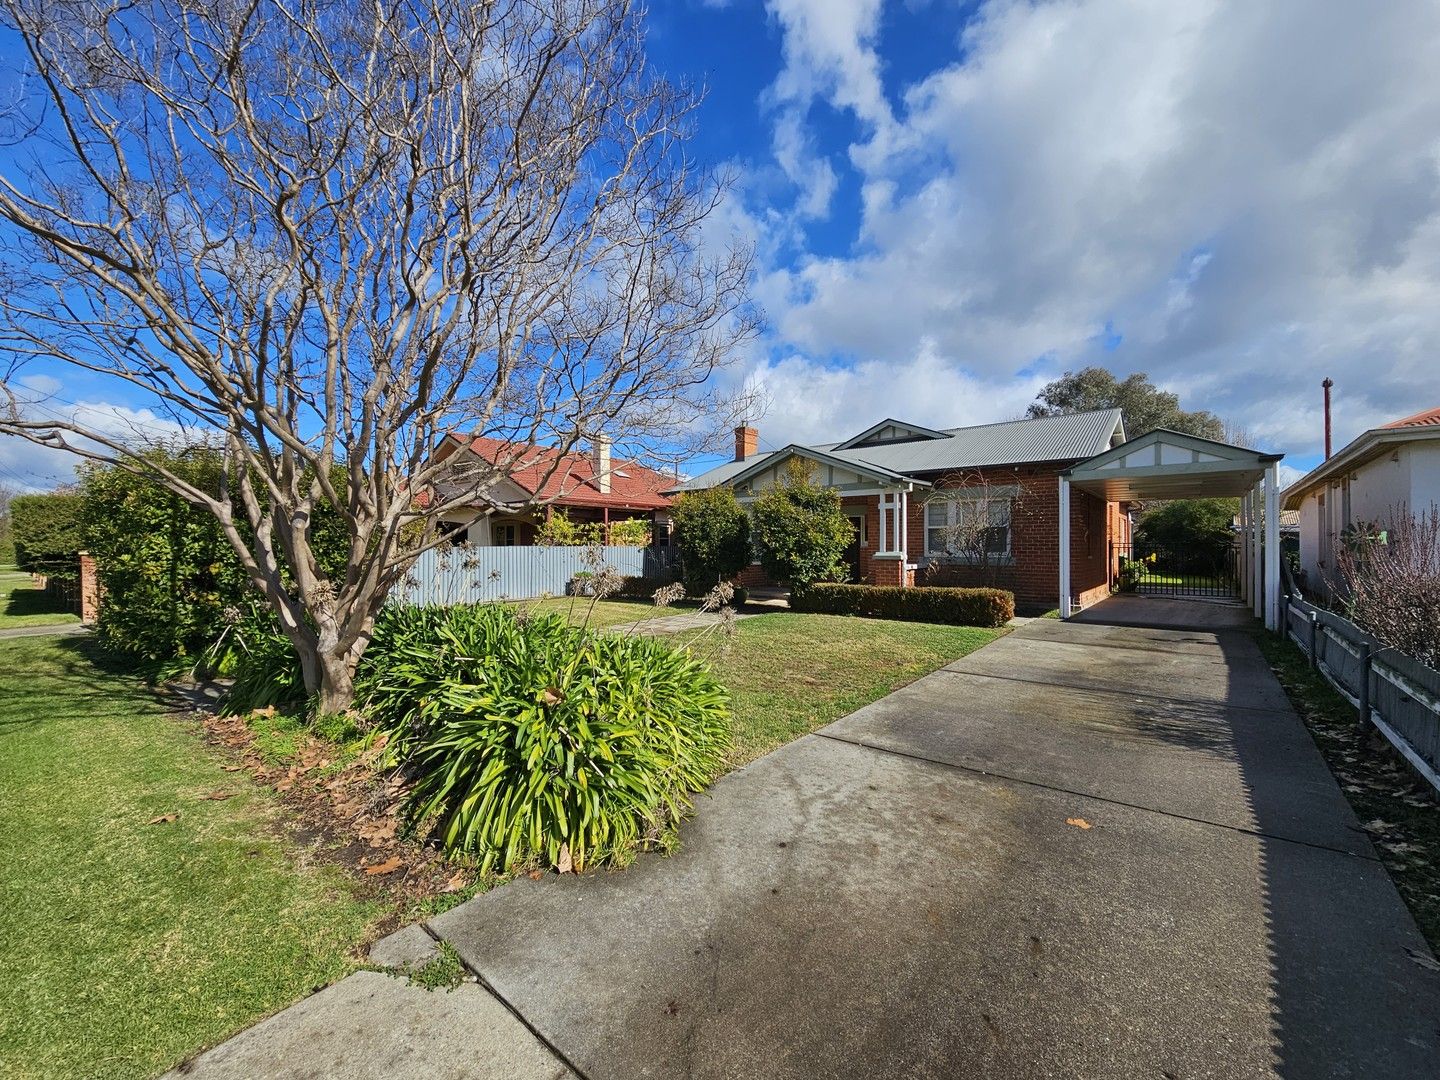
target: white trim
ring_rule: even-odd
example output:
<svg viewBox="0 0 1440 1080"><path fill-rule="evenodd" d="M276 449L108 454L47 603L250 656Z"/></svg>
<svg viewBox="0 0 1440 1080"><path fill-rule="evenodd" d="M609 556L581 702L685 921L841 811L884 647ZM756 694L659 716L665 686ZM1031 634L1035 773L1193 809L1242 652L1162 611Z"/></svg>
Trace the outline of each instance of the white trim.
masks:
<svg viewBox="0 0 1440 1080"><path fill-rule="evenodd" d="M1070 544L1071 536L1070 513L1070 479L1062 474L1059 479L1059 609L1062 620L1071 617L1071 559Z"/></svg>
<svg viewBox="0 0 1440 1080"><path fill-rule="evenodd" d="M1005 526L1006 545L1004 551L993 553L994 558L1007 562L1013 560L1013 501L1019 491L1019 485L1009 485L1001 488L988 489L977 487L938 490L924 500L921 525L923 530L922 555L928 559L955 559L955 555L948 551L931 549L929 542L929 509L931 505L942 502L947 505L946 527L956 524L956 509L960 504L985 505L987 509L993 504L1006 505L1008 510Z"/></svg>
<svg viewBox="0 0 1440 1080"><path fill-rule="evenodd" d="M1256 618L1264 618L1263 591L1263 574L1264 557L1262 549L1262 537L1261 524L1262 504L1260 485L1257 483L1250 493L1251 507L1251 607Z"/></svg>

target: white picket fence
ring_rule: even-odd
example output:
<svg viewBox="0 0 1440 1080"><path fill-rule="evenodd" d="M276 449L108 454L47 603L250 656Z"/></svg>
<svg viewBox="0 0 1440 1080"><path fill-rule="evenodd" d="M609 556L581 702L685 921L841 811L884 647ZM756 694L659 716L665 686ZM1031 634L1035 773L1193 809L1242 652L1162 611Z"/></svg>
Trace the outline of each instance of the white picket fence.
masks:
<svg viewBox="0 0 1440 1080"><path fill-rule="evenodd" d="M584 547L476 547L462 546L431 549L420 556L404 583L391 592L393 601L424 605L442 605L563 595L576 574L593 569ZM600 549L602 563L624 576L674 580L678 567L675 549L608 546Z"/></svg>

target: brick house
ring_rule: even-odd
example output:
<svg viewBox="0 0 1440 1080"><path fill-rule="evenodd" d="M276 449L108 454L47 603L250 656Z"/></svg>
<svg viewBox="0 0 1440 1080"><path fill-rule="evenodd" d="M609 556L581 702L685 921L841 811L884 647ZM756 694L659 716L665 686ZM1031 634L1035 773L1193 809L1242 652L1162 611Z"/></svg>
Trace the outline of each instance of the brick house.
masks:
<svg viewBox="0 0 1440 1080"><path fill-rule="evenodd" d="M678 492L727 485L743 504L783 475L791 458L806 460L813 481L839 492L856 536L846 555L851 580L884 585L992 585L1013 591L1022 611L1050 610L1058 606L1060 475L1069 468L1126 441L1121 412L1115 409L940 430L888 418L843 441L810 446L794 444L772 452L760 452L758 431L750 426L736 429L734 459L672 489ZM1084 607L1109 595L1114 578L1113 547L1130 543L1129 503L1112 502L1077 489L1070 494L1071 586L1073 605ZM947 548L961 530L975 538L964 555ZM757 563L740 575L742 585L767 584ZM979 519L984 529L966 525Z"/></svg>
<svg viewBox="0 0 1440 1080"><path fill-rule="evenodd" d="M609 442L599 440L586 452L562 452L555 448L519 444L482 436L448 435L435 452L440 459L456 456L459 465L467 454L508 469L508 477L498 481L474 504L446 513L442 519L455 542L481 546L532 546L544 517L562 511L574 522L600 524L607 533L611 524L638 518L650 523L654 546L668 546L670 529L667 512L672 500L665 490L674 487L675 478L629 460L612 460Z"/></svg>

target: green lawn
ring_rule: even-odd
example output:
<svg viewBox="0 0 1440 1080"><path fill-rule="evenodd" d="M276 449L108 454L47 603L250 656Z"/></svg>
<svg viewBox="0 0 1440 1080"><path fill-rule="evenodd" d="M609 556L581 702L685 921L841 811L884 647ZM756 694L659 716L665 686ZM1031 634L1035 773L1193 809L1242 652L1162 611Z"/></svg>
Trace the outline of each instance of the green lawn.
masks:
<svg viewBox="0 0 1440 1080"><path fill-rule="evenodd" d="M567 615L573 623L580 624L588 618L591 628L601 628L631 623L644 619L691 613L695 610L694 605L657 608L652 602L639 600L597 600L591 610L592 599L582 597L553 597L519 602L515 606L539 613L559 612Z"/></svg>
<svg viewBox="0 0 1440 1080"><path fill-rule="evenodd" d="M994 640L1002 631L835 616L779 612L738 621L734 638L724 642L713 633L696 644L697 653L710 656L717 677L732 692L736 735L731 759L736 767L842 716ZM693 641L695 631L680 636Z"/></svg>
<svg viewBox="0 0 1440 1080"><path fill-rule="evenodd" d="M84 638L0 640L0 934L0 1076L150 1077L200 1047L215 1042L347 972L378 906L358 900L344 875L290 851L276 826L280 808L272 796L224 770L190 725L161 711L137 680L92 666L92 644ZM202 798L216 791L237 793L223 801ZM146 824L168 813L179 816L169 823Z"/></svg>
<svg viewBox="0 0 1440 1080"><path fill-rule="evenodd" d="M66 609L58 606L40 590L34 587L30 574L14 571L0 571L0 629L30 626L75 623L79 621L79 617Z"/></svg>
<svg viewBox="0 0 1440 1080"><path fill-rule="evenodd" d="M0 1076L149 1076L350 971L374 921L391 913L379 900L363 900L343 870L295 850L282 828L284 809L272 794L221 768L223 759L205 747L195 726L163 710L135 677L105 669L87 638L0 640L0 984ZM997 631L782 612L739 621L734 638L683 633L732 691L736 720L732 764L737 767L995 639ZM654 609L644 604L607 602L597 605L596 625L630 622Z"/></svg>

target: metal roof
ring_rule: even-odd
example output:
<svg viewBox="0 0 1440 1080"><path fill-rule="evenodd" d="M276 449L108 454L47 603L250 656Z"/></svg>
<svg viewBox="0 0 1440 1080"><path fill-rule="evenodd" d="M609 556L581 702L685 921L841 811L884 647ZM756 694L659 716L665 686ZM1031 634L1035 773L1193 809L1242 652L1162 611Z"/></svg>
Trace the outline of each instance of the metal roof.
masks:
<svg viewBox="0 0 1440 1080"><path fill-rule="evenodd" d="M1109 409L941 430L945 437L837 449L843 442L814 445L807 448L835 459L907 476L1005 464L1082 460L1108 449L1117 431L1122 431L1120 409ZM740 462L727 462L678 486L676 490L696 490L721 485L766 459L789 450L751 455Z"/></svg>

